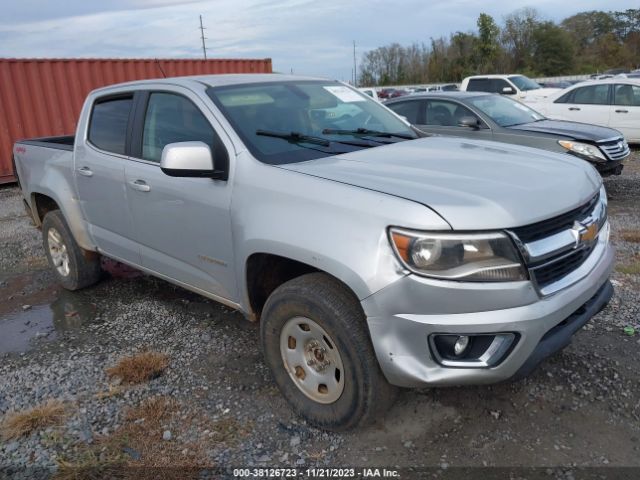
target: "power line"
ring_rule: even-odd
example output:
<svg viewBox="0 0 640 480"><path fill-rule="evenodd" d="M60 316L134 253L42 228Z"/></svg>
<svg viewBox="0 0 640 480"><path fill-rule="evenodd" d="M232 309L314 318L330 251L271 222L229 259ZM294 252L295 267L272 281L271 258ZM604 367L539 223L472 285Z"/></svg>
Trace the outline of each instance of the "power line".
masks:
<svg viewBox="0 0 640 480"><path fill-rule="evenodd" d="M206 38L204 35L204 31L205 29L203 26L202 15L199 16L200 22L201 37L204 59L207 60L207 50L205 42Z"/></svg>

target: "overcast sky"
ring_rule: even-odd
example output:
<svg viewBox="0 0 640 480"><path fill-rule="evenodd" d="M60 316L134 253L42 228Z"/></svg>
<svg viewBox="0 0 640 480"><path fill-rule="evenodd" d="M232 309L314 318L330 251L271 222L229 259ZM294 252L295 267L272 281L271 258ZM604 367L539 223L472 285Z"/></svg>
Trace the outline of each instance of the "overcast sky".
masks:
<svg viewBox="0 0 640 480"><path fill-rule="evenodd" d="M342 80L351 79L353 60L352 40L356 41L358 63L363 52L393 42L404 44L424 41L457 31L475 30L477 17L481 11L490 14L501 24L504 15L520 7L531 6L536 8L544 18L557 21L580 11L593 10L621 10L638 7L638 1L610 0L535 0L483 0L408 0L401 2L370 0L288 0L280 2L261 0L221 0L200 2L187 0L18 0L4 2L0 19L0 57L117 57L194 58L202 56L198 15L203 14L209 58L272 58L274 71L326 76Z"/></svg>

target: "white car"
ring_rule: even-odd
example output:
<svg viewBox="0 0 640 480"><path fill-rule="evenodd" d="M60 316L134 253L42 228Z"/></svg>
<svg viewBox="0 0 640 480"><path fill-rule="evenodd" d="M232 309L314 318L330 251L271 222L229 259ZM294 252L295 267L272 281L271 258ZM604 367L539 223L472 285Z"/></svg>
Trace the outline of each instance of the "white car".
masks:
<svg viewBox="0 0 640 480"><path fill-rule="evenodd" d="M620 131L629 143L640 143L640 80L625 78L611 78L611 79L582 82L560 92L550 97L544 102L536 104L537 110L549 117L554 119L575 121L610 127Z"/></svg>
<svg viewBox="0 0 640 480"><path fill-rule="evenodd" d="M529 78L523 75L511 74L493 74L489 75L479 75L467 77L463 80L460 87L460 91L481 92L496 93L504 95L513 95L515 99L523 103L537 103L554 94L562 90L557 88L544 88Z"/></svg>

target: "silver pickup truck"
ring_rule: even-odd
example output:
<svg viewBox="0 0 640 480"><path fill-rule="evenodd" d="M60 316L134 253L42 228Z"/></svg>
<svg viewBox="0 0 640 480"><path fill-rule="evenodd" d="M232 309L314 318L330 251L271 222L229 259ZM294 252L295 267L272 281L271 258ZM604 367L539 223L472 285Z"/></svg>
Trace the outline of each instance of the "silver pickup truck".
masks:
<svg viewBox="0 0 640 480"><path fill-rule="evenodd" d="M335 81L279 75L233 75L176 78L120 84L91 92L84 105L75 136L19 141L13 149L16 169L28 211L41 230L47 257L63 286L74 291L99 281L101 254L240 310L250 320L260 322L260 344L278 387L294 409L315 426L338 431L373 421L391 405L398 387L484 384L524 376L546 357L568 344L572 335L608 303L613 291L608 279L613 263L607 218L607 200L600 176L590 165L569 156L506 144L441 137L423 138L400 117L356 90Z"/></svg>

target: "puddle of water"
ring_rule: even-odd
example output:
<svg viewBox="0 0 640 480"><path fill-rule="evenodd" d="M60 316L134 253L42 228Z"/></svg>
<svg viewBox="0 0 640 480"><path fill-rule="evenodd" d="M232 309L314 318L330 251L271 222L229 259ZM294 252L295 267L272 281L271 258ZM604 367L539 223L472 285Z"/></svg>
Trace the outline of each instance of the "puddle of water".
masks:
<svg viewBox="0 0 640 480"><path fill-rule="evenodd" d="M61 290L55 300L48 304L35 306L28 309L6 314L0 316L0 353L17 352L24 352L31 348L33 339L54 340L59 335L76 330L94 320L96 316L96 306L75 293Z"/></svg>

